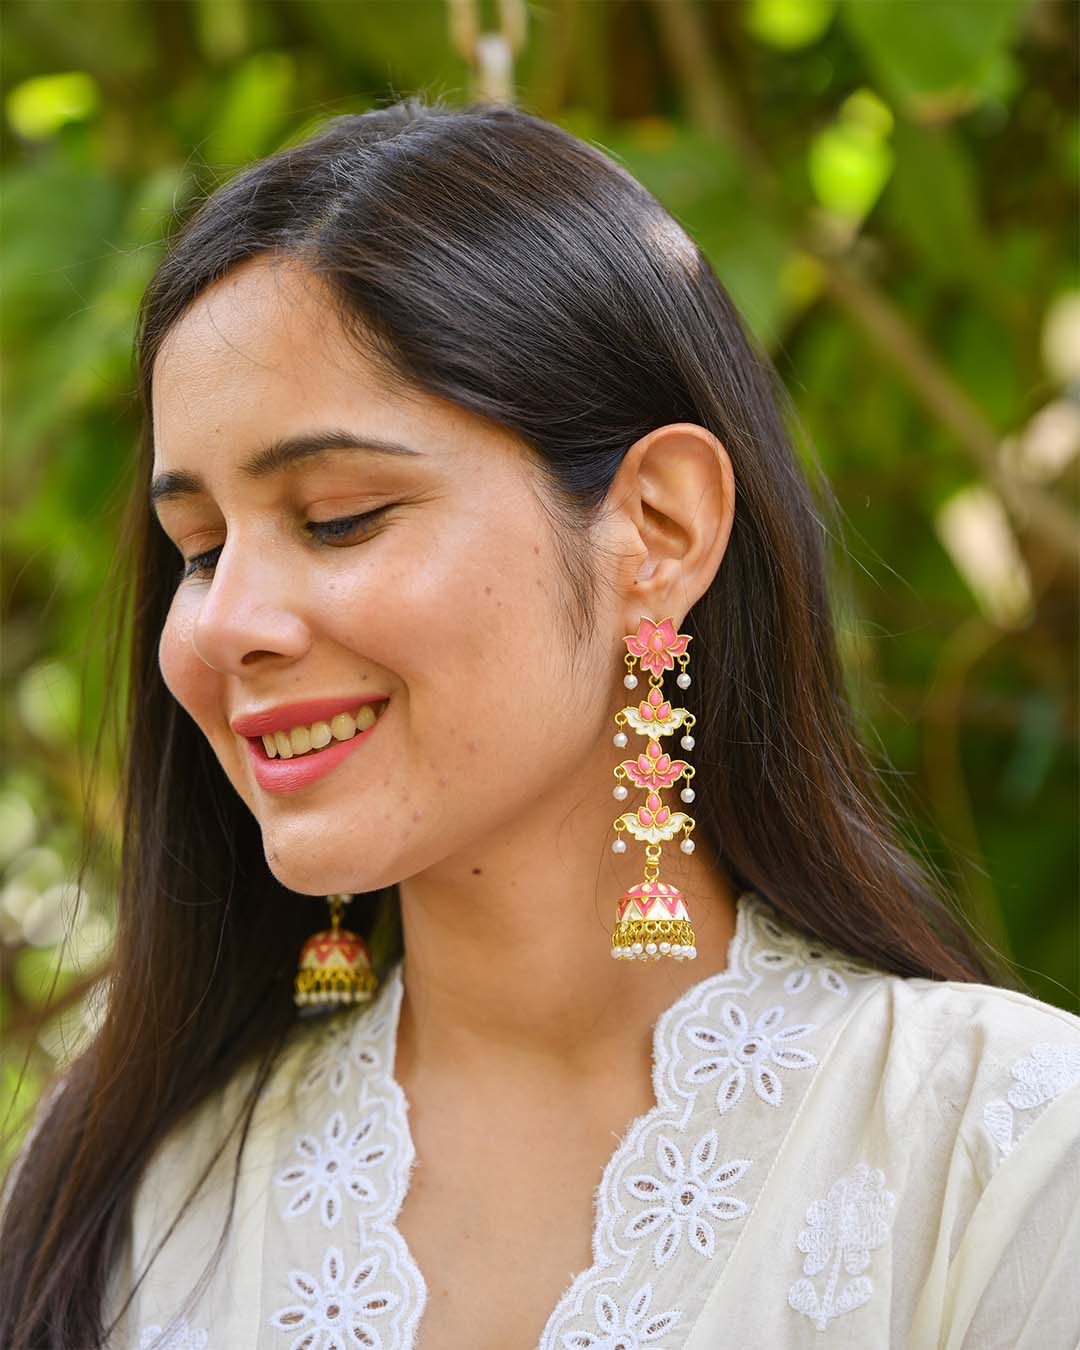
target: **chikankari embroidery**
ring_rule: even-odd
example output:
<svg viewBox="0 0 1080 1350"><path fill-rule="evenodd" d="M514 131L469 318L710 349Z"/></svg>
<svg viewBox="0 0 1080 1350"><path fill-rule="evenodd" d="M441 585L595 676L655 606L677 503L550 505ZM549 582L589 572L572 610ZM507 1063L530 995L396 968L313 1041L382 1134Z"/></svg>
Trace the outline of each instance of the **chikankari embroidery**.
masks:
<svg viewBox="0 0 1080 1350"><path fill-rule="evenodd" d="M983 1113L984 1128L999 1151L998 1162L1010 1153L1048 1104L1080 1080L1080 1044L1040 1042L1034 1045L1028 1054L1015 1059L1010 1070L1015 1082L1005 1097L986 1102ZM1026 1126L1016 1134L1015 1110L1028 1112Z"/></svg>
<svg viewBox="0 0 1080 1350"><path fill-rule="evenodd" d="M772 945L759 944L750 957L751 964L765 970L774 972L787 971L783 983L783 991L790 996L801 995L815 980L822 989L841 998L848 998L850 990L846 977L864 979L880 974L873 967L828 946L810 941L794 930L789 930L770 914L764 911L758 918L759 928Z"/></svg>
<svg viewBox="0 0 1080 1350"><path fill-rule="evenodd" d="M389 1342L388 1315L401 1303L402 1294L385 1280L384 1255L390 1254L386 1266L394 1266L402 1257L376 1241L347 1276L343 1254L336 1246L329 1247L324 1256L319 1280L302 1270L290 1270L288 1280L301 1302L279 1309L271 1319L271 1326L295 1335L289 1350L345 1350L349 1347L363 1347L367 1350L378 1350Z"/></svg>
<svg viewBox="0 0 1080 1350"><path fill-rule="evenodd" d="M343 1192L369 1211L375 1211L379 1203L378 1189L370 1173L388 1157L390 1145L386 1134L379 1135L376 1111L368 1112L356 1125L349 1127L343 1111L332 1112L324 1127L322 1144L311 1134L298 1135L295 1146L296 1161L290 1163L275 1176L277 1186L299 1188L283 1212L288 1219L306 1212L321 1195L319 1211L324 1227L333 1228L341 1217Z"/></svg>
<svg viewBox="0 0 1080 1350"><path fill-rule="evenodd" d="M310 1052L307 1066L298 1081L297 1090L300 1097L309 1097L327 1087L335 1097L341 1097L356 1073L358 1080L384 1069L379 1053L371 1042L375 1009L366 1009L363 1018L351 1019L347 1017L332 1018L328 1027L319 1029L322 1034Z"/></svg>
<svg viewBox="0 0 1080 1350"><path fill-rule="evenodd" d="M608 1294L597 1295L594 1315L599 1334L588 1331L565 1333L562 1339L563 1350L635 1350L642 1346L656 1346L658 1350L663 1350L657 1344L663 1336L677 1324L681 1315L677 1310L669 1310L663 1313L650 1314L653 1292L651 1284L646 1283L630 1298L625 1316L617 1304Z"/></svg>
<svg viewBox="0 0 1080 1350"><path fill-rule="evenodd" d="M634 1174L624 1183L631 1195L649 1206L624 1226L623 1236L634 1242L656 1234L652 1258L659 1269L678 1251L685 1231L689 1245L706 1259L713 1255L716 1243L715 1231L710 1220L729 1221L743 1217L749 1208L743 1201L723 1193L737 1182L751 1165L751 1159L737 1158L716 1165L718 1138L715 1128L703 1135L689 1151L689 1164L673 1140L663 1134L658 1137L656 1155L662 1178L646 1173Z"/></svg>
<svg viewBox="0 0 1080 1350"><path fill-rule="evenodd" d="M873 1293L872 1280L863 1273L870 1263L870 1252L883 1244L889 1235L890 1217L896 1202L895 1194L884 1189L884 1173L861 1161L852 1174L840 1178L831 1186L825 1199L815 1200L806 1211L807 1227L798 1234L797 1248L806 1254L803 1264L804 1276L814 1277L831 1264L824 1290L820 1291L810 1278L798 1279L789 1289L788 1302L794 1310L812 1319L817 1330L824 1330L833 1319L867 1304ZM854 1277L837 1292L841 1270Z"/></svg>
<svg viewBox="0 0 1080 1350"><path fill-rule="evenodd" d="M317 1205L322 1227L329 1230L347 1219L358 1239L360 1256L347 1274L343 1248L332 1244L325 1249L318 1277L301 1268L287 1272L288 1287L300 1301L279 1306L269 1318L270 1327L290 1335L289 1350L341 1350L358 1346L368 1350L400 1350L411 1345L428 1297L425 1281L395 1225L415 1157L404 1094L392 1076L392 1055L383 1042L394 1030L403 990L398 967L380 999L352 1019L338 1018L322 1030L300 1084L299 1101L307 1101L303 1092L324 1085L336 1099L343 1097L355 1074L358 1086L354 1110L334 1109L323 1124L321 1141L309 1130L295 1136L293 1157L274 1176L277 1186L295 1192L280 1214L284 1222L295 1224Z"/></svg>
<svg viewBox="0 0 1080 1350"><path fill-rule="evenodd" d="M780 1069L803 1069L816 1065L817 1059L812 1053L789 1043L816 1029L815 1024L807 1023L785 1027L781 1026L786 1010L780 1005L773 1006L756 1018L752 1028L743 1009L733 1001L724 1001L720 1016L726 1030L708 1026L695 1026L688 1029L687 1035L692 1045L711 1053L689 1067L686 1074L687 1083L700 1084L720 1076L716 1097L717 1110L729 1111L741 1098L749 1073L758 1098L772 1106L780 1106L783 1094L781 1081L770 1065Z"/></svg>

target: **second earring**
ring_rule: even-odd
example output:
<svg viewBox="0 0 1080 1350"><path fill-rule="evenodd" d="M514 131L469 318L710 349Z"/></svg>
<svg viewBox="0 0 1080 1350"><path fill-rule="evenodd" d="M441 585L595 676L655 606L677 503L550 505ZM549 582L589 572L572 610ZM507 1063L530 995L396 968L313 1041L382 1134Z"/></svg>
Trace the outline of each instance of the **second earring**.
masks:
<svg viewBox="0 0 1080 1350"><path fill-rule="evenodd" d="M683 778L687 782L680 795L683 803L693 802L695 794L690 782L696 770L684 760L675 758L663 749L663 739L682 727L681 748L692 751L694 717L685 708L673 706L663 695L663 675L678 663L681 669L676 681L680 689L688 688L692 680L687 672L689 635L677 633L672 617L657 623L643 616L635 633L624 638L627 647L625 687L635 689L639 682L633 668L638 664L649 680L647 697L615 714L617 729L612 741L620 750L628 746L627 728L647 738L646 750L635 758L622 761L613 771L618 783L612 793L619 802L628 799L627 781L646 793L646 800L636 810L622 814L613 824L618 835L611 846L615 853L627 852L626 833L646 846L643 882L630 887L617 902L617 921L611 940L611 956L617 959L654 960L667 955L681 961L696 958L695 937L682 891L659 879L661 846L682 833L681 850L689 855L696 847L691 836L696 822L683 811L671 811L659 795Z"/></svg>

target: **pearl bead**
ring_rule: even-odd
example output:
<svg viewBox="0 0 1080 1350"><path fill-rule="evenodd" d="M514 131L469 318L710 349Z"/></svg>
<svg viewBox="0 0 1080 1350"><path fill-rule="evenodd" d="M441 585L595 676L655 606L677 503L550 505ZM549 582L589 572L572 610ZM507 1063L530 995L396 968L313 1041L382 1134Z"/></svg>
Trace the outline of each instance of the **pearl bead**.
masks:
<svg viewBox="0 0 1080 1350"><path fill-rule="evenodd" d="M613 736L613 744L619 748L625 748L628 743L628 739L625 733L620 731Z"/></svg>
<svg viewBox="0 0 1080 1350"><path fill-rule="evenodd" d="M684 735L682 738L680 743L682 748L689 751L693 749L695 745L695 741L692 735Z"/></svg>
<svg viewBox="0 0 1080 1350"><path fill-rule="evenodd" d="M670 951L672 956L677 957L681 955L682 949L681 944L671 944Z"/></svg>
<svg viewBox="0 0 1080 1350"><path fill-rule="evenodd" d="M678 675L676 682L681 689L685 689L689 688L692 682L691 678L688 673L683 672Z"/></svg>
<svg viewBox="0 0 1080 1350"><path fill-rule="evenodd" d="M624 677L624 686L629 689L633 689L637 687L638 683L637 677L634 674L630 673Z"/></svg>
<svg viewBox="0 0 1080 1350"><path fill-rule="evenodd" d="M640 943L633 943L631 950L635 955L640 954L643 950L643 945Z"/></svg>
<svg viewBox="0 0 1080 1350"><path fill-rule="evenodd" d="M667 941L659 943L659 949L661 953L668 954L671 950L671 945Z"/></svg>
<svg viewBox="0 0 1080 1350"><path fill-rule="evenodd" d="M695 848L695 844L693 840L689 838L684 838L680 845L680 850L686 854L694 853Z"/></svg>
<svg viewBox="0 0 1080 1350"><path fill-rule="evenodd" d="M680 794L681 800L686 803L692 803L695 799L696 793L691 787L685 787Z"/></svg>
<svg viewBox="0 0 1080 1350"><path fill-rule="evenodd" d="M697 954L695 946L692 945L685 949L685 953L688 959L695 959Z"/></svg>
<svg viewBox="0 0 1080 1350"><path fill-rule="evenodd" d="M626 799L628 795L628 790L624 785L620 784L613 788L613 797L620 801Z"/></svg>
<svg viewBox="0 0 1080 1350"><path fill-rule="evenodd" d="M645 945L645 951L651 955L657 951L657 944L652 942Z"/></svg>
<svg viewBox="0 0 1080 1350"><path fill-rule="evenodd" d="M626 842L620 838L616 838L612 844L612 850L614 853L621 854L626 852L627 848Z"/></svg>

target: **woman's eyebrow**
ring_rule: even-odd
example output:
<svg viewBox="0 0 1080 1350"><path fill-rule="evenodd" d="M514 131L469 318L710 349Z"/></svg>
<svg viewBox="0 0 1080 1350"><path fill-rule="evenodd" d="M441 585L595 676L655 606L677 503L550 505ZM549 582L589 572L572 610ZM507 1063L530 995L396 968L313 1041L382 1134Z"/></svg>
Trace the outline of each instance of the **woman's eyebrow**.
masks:
<svg viewBox="0 0 1080 1350"><path fill-rule="evenodd" d="M282 472L300 462L341 451L372 453L393 456L420 456L423 452L395 441L335 428L308 431L281 438L254 452L239 464L238 473L247 480L260 480ZM170 470L155 476L150 487L149 502L156 515L158 505L161 501L208 494L206 481L199 474L184 470Z"/></svg>

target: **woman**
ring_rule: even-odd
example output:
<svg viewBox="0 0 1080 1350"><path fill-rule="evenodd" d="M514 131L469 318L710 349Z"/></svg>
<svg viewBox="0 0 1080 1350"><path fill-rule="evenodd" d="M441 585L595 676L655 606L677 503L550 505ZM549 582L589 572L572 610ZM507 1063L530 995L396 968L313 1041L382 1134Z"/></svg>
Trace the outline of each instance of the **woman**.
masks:
<svg viewBox="0 0 1080 1350"><path fill-rule="evenodd" d="M900 840L848 711L830 616L820 522L783 430L783 392L699 250L642 186L597 149L520 110L406 101L330 122L315 136L252 166L208 197L172 246L145 296L138 341L146 433L125 546L136 594L117 959L102 1030L45 1103L6 1200L2 1345L263 1349L773 1346L1066 1346L1080 1336L1076 1186L1080 1137L1080 1020L1014 989L975 945Z"/></svg>

